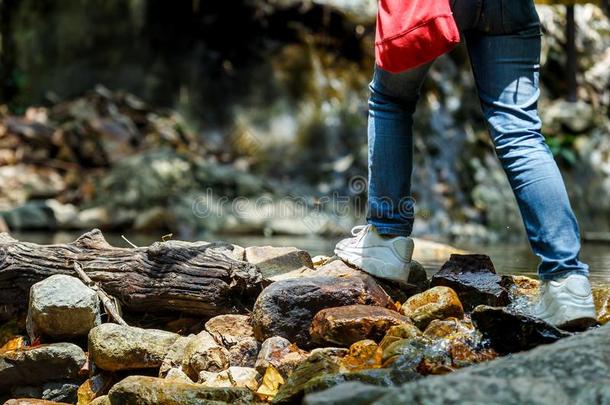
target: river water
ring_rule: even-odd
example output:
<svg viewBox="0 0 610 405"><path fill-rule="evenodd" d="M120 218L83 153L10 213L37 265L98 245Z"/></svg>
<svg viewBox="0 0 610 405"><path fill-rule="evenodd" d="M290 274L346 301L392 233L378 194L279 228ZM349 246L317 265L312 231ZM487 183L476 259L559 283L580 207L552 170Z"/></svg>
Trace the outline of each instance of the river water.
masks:
<svg viewBox="0 0 610 405"><path fill-rule="evenodd" d="M515 274L531 276L536 276L537 259L531 252L527 244L506 244L476 245L461 244L455 246L476 253L482 253L490 256L498 272L502 274ZM294 246L308 251L312 256L319 255L331 255L338 238L279 236L265 237L261 236L211 235L205 238L209 241L222 240L244 246ZM582 249L581 259L590 265L592 283L597 284L610 282L610 244L603 243L585 242ZM45 244L54 243L66 243L74 240L79 236L80 232L41 233L31 232L16 232L11 235L19 240ZM160 240L162 235L158 234L134 233L124 234L130 241L138 246L145 246ZM120 247L130 247L120 234L111 233L103 233L110 244ZM422 263L430 276L440 268L443 262L430 260Z"/></svg>

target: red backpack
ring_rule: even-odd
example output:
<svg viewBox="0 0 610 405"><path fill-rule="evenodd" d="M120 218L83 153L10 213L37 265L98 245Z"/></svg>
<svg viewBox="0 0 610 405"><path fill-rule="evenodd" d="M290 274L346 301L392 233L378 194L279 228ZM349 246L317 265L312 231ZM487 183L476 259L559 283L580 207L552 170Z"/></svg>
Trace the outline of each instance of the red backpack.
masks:
<svg viewBox="0 0 610 405"><path fill-rule="evenodd" d="M460 42L460 35L454 19L448 0L379 0L379 7L377 19L377 30L375 46L376 50L376 62L378 66L385 70L396 73L424 64L447 52Z"/></svg>

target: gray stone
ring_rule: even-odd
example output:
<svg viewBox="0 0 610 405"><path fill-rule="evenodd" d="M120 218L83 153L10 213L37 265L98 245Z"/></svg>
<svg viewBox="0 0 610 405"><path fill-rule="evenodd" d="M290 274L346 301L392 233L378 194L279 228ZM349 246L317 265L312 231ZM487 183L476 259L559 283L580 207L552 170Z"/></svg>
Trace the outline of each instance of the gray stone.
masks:
<svg viewBox="0 0 610 405"><path fill-rule="evenodd" d="M80 379L79 372L87 360L82 348L70 343L56 343L48 345L37 346L8 352L0 353L0 391L11 387L28 385L32 386L41 385L48 382L63 380Z"/></svg>
<svg viewBox="0 0 610 405"><path fill-rule="evenodd" d="M347 382L342 384L334 386L326 390L319 392L310 394L306 396L303 402L304 405L367 405L382 397L388 392L387 388L356 382Z"/></svg>
<svg viewBox="0 0 610 405"><path fill-rule="evenodd" d="M145 329L108 323L99 326L91 330L88 340L89 354L92 361L102 369L110 371L159 367L173 343L178 339L179 335L161 330Z"/></svg>
<svg viewBox="0 0 610 405"><path fill-rule="evenodd" d="M185 356L183 360L183 370L193 380L197 379L201 371L207 371L218 372L226 369L230 366L229 359L230 355L226 348L218 344L208 332L202 331L192 339L188 343L185 349Z"/></svg>
<svg viewBox="0 0 610 405"><path fill-rule="evenodd" d="M159 372L159 377L166 377L170 370L178 368L178 369L182 369L184 361L186 354L186 349L189 342L194 339L195 335L191 335L187 337L181 336L175 340L173 344L169 347L162 361Z"/></svg>
<svg viewBox="0 0 610 405"><path fill-rule="evenodd" d="M99 301L96 292L89 288L80 279L66 275L58 274L49 277L33 285L30 290L28 316L27 320L29 333L32 339L40 335L57 338L72 338L87 335L92 328L101 324Z"/></svg>

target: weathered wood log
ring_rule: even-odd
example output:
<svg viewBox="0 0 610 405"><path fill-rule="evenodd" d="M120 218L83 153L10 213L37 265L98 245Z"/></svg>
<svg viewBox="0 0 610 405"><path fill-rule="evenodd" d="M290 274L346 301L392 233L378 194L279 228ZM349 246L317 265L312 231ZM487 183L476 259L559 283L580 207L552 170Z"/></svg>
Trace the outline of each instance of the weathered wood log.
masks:
<svg viewBox="0 0 610 405"><path fill-rule="evenodd" d="M30 287L35 283L54 274L67 274L77 276L74 269L74 262L78 262L87 275L109 294L117 298L126 311L174 312L178 311L205 316L241 312L251 307L256 297L264 287L263 277L256 266L237 260L230 256L232 245L223 243L189 242L175 241L157 242L148 247L130 248L120 248L109 245L99 230L95 229L83 235L70 244L44 245L18 241L5 233L0 234L0 319L10 316L12 312L26 308Z"/></svg>

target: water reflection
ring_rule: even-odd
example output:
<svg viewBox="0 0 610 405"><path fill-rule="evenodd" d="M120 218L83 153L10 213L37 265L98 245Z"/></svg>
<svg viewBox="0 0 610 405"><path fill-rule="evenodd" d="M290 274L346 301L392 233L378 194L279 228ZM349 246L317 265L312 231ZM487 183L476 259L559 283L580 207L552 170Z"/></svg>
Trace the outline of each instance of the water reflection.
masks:
<svg viewBox="0 0 610 405"><path fill-rule="evenodd" d="M517 274L531 276L536 276L537 258L533 255L527 245L512 244L466 245L455 246L469 251L486 254L492 258L498 272L504 274ZM338 239L315 237L281 236L263 237L264 236L209 235L206 240L223 240L243 246L295 246L310 252L312 256L319 255L331 255ZM591 271L591 278L593 283L606 283L610 281L610 244L589 242L583 245L581 259L590 265ZM11 235L19 240L45 244L54 243L68 243L77 238L81 233L77 232L41 233L33 232L16 232ZM146 246L156 241L160 241L163 235L150 233L126 233L125 236L133 243L138 246ZM130 247L126 241L122 239L121 234L111 233L103 233L110 244L120 247ZM443 261L430 260L422 263L430 276L439 269Z"/></svg>

